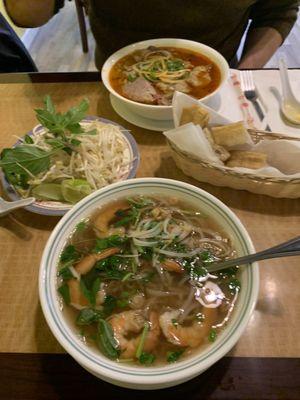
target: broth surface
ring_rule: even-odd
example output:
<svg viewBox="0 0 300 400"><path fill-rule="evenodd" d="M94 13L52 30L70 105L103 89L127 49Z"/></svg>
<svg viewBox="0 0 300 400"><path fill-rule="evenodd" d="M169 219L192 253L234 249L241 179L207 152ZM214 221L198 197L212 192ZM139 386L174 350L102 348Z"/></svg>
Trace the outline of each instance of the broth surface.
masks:
<svg viewBox="0 0 300 400"><path fill-rule="evenodd" d="M230 317L237 299L240 286L237 276L237 269L233 268L217 273L209 274L206 268L210 262L232 257L235 253L229 239L214 221L193 208L187 203L182 203L176 199L135 197L130 199L123 199L110 204L98 211L87 220L80 223L70 238L61 255L58 267L58 290L62 297L62 307L66 318L87 345L96 347L106 356L120 362L159 366L186 358L205 348L209 343L213 342Z"/></svg>
<svg viewBox="0 0 300 400"><path fill-rule="evenodd" d="M112 68L110 72L110 82L113 88L121 95L137 102L149 104L170 105L171 103L174 91L180 91L188 94L198 99L200 99L212 92L219 86L221 78L220 71L216 64L204 55L185 49L173 47L156 47L150 46L148 49L138 50L120 59Z"/></svg>

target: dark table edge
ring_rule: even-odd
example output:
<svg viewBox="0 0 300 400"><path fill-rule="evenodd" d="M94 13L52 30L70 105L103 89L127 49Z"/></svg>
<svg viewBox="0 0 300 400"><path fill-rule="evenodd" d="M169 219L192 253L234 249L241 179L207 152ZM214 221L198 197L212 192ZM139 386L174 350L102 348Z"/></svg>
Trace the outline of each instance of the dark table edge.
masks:
<svg viewBox="0 0 300 400"><path fill-rule="evenodd" d="M100 398L104 400L114 400L118 399L127 400L137 399L146 400L153 400L153 395L158 399L169 400L174 400L186 398L190 400L201 400L205 399L218 400L228 399L233 400L271 400L300 400L300 358L267 358L245 357L224 357L201 375L190 381L172 388L153 391L135 391L116 387L92 376L81 367L67 354L23 353L0 353L0 399L11 400L18 400L35 399L42 400L85 399Z"/></svg>
<svg viewBox="0 0 300 400"><path fill-rule="evenodd" d="M93 82L101 80L101 73L98 71L94 71L92 72L44 72L22 73L0 73L0 83L30 83L28 82L37 83L75 82ZM264 71L273 70L279 70L276 68L270 68L266 69L252 69L255 70L260 70ZM297 70L300 68L289 68L292 70Z"/></svg>

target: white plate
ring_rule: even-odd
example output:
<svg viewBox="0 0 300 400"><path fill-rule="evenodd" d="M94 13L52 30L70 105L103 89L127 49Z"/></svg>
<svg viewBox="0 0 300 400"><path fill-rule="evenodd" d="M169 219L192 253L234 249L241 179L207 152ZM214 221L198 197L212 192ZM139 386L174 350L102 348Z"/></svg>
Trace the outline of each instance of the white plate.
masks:
<svg viewBox="0 0 300 400"><path fill-rule="evenodd" d="M124 119L132 124L148 130L163 132L174 128L173 120L156 120L143 117L131 111L125 104L112 94L110 94L110 102L115 112ZM203 103L205 104L233 121L238 121L244 118L239 106L233 86L227 80L219 93L213 98Z"/></svg>
<svg viewBox="0 0 300 400"><path fill-rule="evenodd" d="M163 131L169 130L174 128L173 120L159 120L149 119L141 116L133 112L121 101L114 95L110 94L110 101L113 108L115 112L125 120L130 123L145 129L162 132Z"/></svg>

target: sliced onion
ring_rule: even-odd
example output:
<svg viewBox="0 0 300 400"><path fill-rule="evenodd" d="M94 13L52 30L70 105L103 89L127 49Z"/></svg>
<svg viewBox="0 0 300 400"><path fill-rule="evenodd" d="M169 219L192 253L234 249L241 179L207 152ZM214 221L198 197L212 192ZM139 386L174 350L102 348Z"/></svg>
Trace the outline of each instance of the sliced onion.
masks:
<svg viewBox="0 0 300 400"><path fill-rule="evenodd" d="M162 229L161 223L159 223L153 228L148 230L140 231L134 231L130 232L129 237L138 238L144 239L153 237L159 235Z"/></svg>
<svg viewBox="0 0 300 400"><path fill-rule="evenodd" d="M70 266L69 268L74 278L77 278L75 279L80 280L80 275L73 266Z"/></svg>

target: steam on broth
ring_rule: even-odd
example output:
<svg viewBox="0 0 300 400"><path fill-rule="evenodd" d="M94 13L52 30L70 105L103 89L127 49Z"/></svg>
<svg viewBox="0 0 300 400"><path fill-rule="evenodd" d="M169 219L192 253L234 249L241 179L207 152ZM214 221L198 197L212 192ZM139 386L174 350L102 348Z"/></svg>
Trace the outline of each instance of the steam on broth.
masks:
<svg viewBox="0 0 300 400"><path fill-rule="evenodd" d="M120 59L112 68L110 74L110 82L113 88L121 95L134 101L147 104L166 105L171 104L174 91L178 91L189 94L199 99L204 97L215 90L219 86L221 78L220 70L214 62L203 55L190 50L173 47L157 47L151 46L146 49L138 50Z"/></svg>
<svg viewBox="0 0 300 400"><path fill-rule="evenodd" d="M106 206L86 220L79 223L61 254L58 269L58 290L62 298L63 310L67 318L88 345L95 346L106 356L119 362L127 362L146 365L161 365L191 356L215 339L230 317L239 292L240 284L237 278L237 268L231 268L219 273L209 274L205 267L212 261L226 259L234 256L235 252L228 238L213 221L191 206L176 199L135 197L120 200Z"/></svg>

